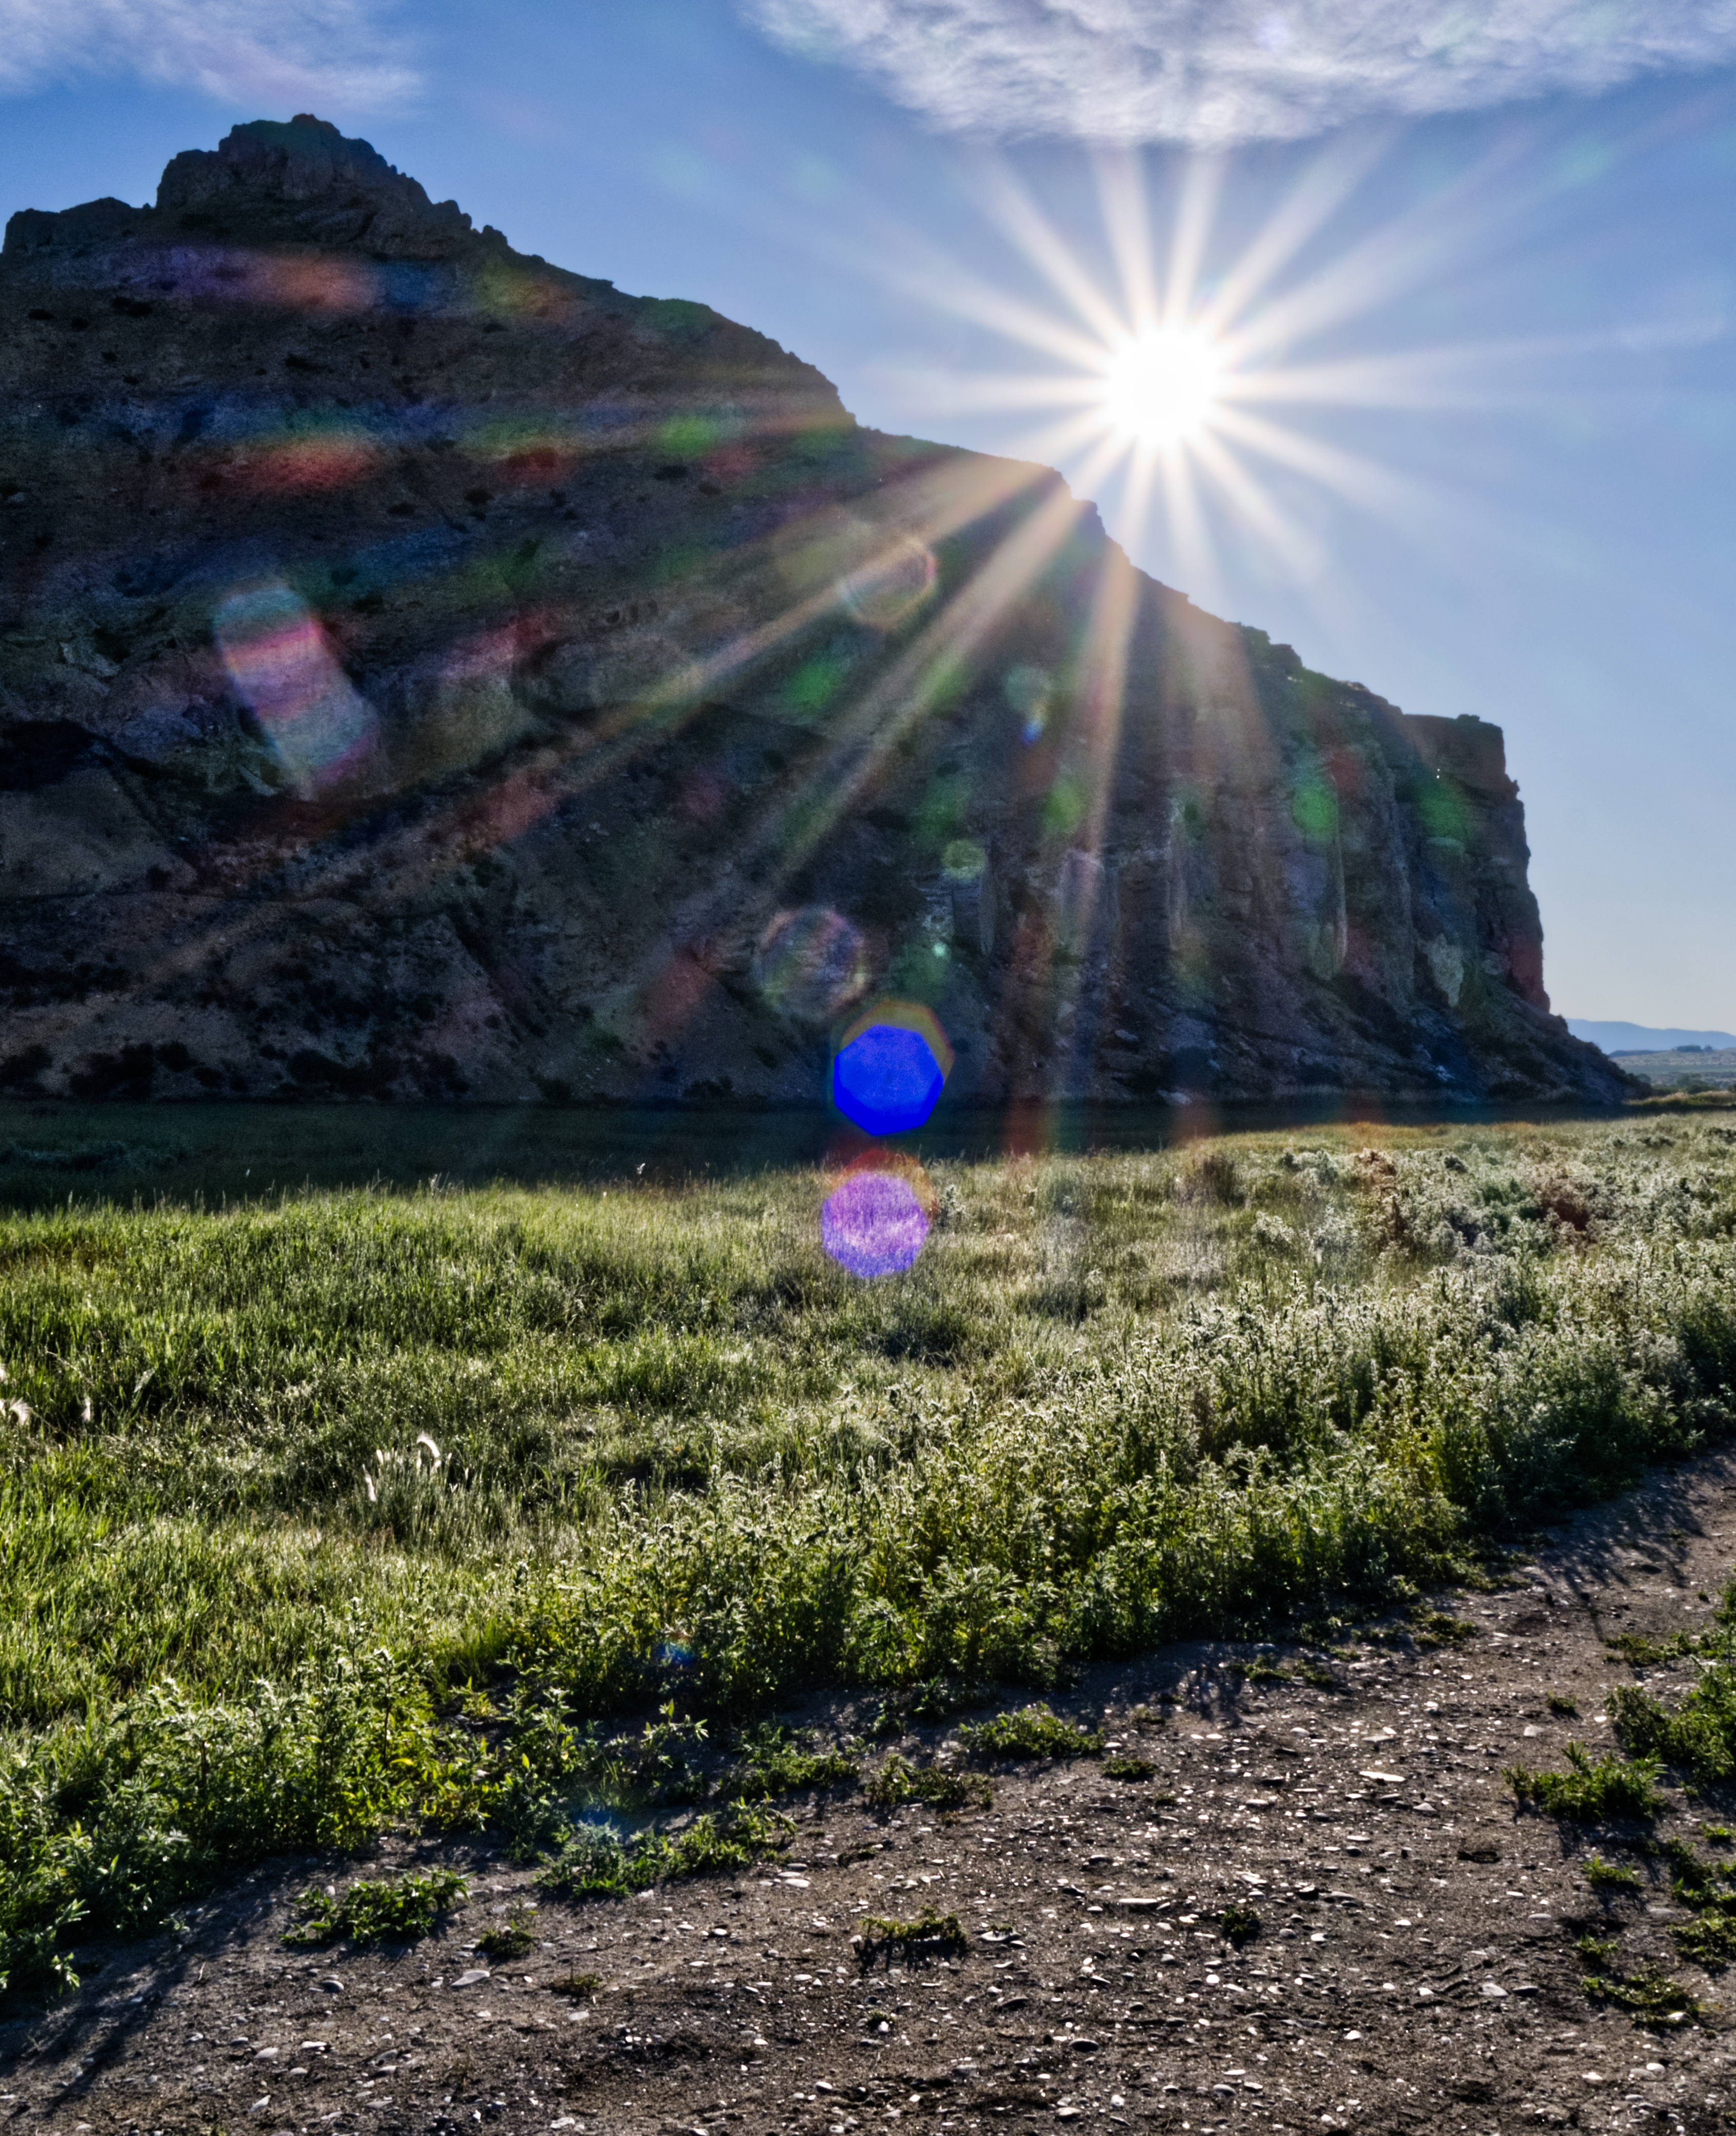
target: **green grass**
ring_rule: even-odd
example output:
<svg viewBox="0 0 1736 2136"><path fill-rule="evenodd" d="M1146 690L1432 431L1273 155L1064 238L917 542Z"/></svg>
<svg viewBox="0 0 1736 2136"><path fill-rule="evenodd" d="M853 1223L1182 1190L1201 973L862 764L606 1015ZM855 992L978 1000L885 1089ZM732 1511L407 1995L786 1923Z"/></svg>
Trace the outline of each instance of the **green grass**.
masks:
<svg viewBox="0 0 1736 2136"><path fill-rule="evenodd" d="M851 1751L754 1734L783 1705L827 1687L880 1699L889 1736L987 1694L1040 1695L1085 1667L1187 1636L1257 1637L1402 1604L1562 1512L1729 1435L1736 1419L1736 1145L1719 1114L1675 1112L1607 1123L1250 1133L1189 1151L929 1158L937 1216L927 1251L908 1276L856 1284L819 1250L820 1172L751 1149L701 1171L715 1122L672 1120L681 1161L634 1168L649 1129L573 1116L163 1111L6 1119L0 1143L76 1160L76 1135L124 1150L92 1170L0 1164L0 1979L33 1988L70 1978L83 1939L140 1931L262 1855L357 1847L386 1828L490 1835L574 1890L617 1891L751 1859L778 1836L759 1803L793 1788L850 1786ZM1729 1736L1712 1677L1680 1711L1613 1696L1630 1749L1649 1728L1715 1770ZM514 1136L512 1169L534 1146L548 1184L488 1185L489 1167Z"/></svg>
<svg viewBox="0 0 1736 2136"><path fill-rule="evenodd" d="M1609 1862L1593 1853L1583 1865L1588 1881L1602 1894L1612 1896L1617 1892L1639 1890L1640 1880L1636 1871L1626 1865Z"/></svg>

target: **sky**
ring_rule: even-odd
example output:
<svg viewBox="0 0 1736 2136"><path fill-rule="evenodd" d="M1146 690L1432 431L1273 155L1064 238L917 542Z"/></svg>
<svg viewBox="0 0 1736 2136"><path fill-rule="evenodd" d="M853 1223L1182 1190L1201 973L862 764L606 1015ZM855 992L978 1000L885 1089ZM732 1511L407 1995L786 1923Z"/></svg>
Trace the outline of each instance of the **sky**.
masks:
<svg viewBox="0 0 1736 2136"><path fill-rule="evenodd" d="M1525 802L1554 1005L1574 1017L1736 1029L1736 882L1728 823L1736 792L1736 665L1724 643L1736 607L1736 0L419 0L416 8L352 0L0 0L0 214L109 195L148 201L167 159L246 119L316 111L530 251L636 293L702 299L819 365L863 423L1059 465L1143 569L1412 711L1499 722Z"/></svg>

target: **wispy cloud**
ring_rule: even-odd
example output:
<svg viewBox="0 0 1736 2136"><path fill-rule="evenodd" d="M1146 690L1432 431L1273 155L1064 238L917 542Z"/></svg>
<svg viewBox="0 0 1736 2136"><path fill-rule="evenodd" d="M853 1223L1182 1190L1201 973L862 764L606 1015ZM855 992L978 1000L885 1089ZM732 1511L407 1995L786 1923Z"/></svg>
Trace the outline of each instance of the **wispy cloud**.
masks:
<svg viewBox="0 0 1736 2136"><path fill-rule="evenodd" d="M399 106L415 96L419 77L406 53L405 40L380 11L355 0L0 0L0 95L17 95L78 77L129 75L155 85L198 90L230 104L240 103L279 116L313 104L323 111L363 111Z"/></svg>
<svg viewBox="0 0 1736 2136"><path fill-rule="evenodd" d="M747 17L788 49L855 66L942 129L1003 137L1059 136L1119 144L1171 140L1206 148L1251 140L1302 138L1363 115L1427 114L1489 106L1553 91L1598 92L1647 73L1736 64L1736 0L739 0Z"/></svg>

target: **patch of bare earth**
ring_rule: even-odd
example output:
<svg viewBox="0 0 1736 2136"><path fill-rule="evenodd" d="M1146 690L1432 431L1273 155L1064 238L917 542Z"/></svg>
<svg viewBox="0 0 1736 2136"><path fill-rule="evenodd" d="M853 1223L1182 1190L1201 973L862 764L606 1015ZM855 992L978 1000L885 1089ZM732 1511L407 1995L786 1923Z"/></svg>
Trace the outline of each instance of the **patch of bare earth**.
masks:
<svg viewBox="0 0 1736 2136"><path fill-rule="evenodd" d="M1710 2131L1731 2126L1729 1988L1676 1959L1667 1877L1640 1857L1641 1891L1603 1902L1583 1874L1595 1838L1515 1808L1501 1768L1560 1764L1569 1738L1606 1746L1603 1694L1632 1673L1605 1642L1698 1629L1736 1559L1736 1460L1714 1458L1574 1522L1497 1590L1436 1600L1476 1632L1433 1647L1374 1626L1338 1655L1200 1645L1093 1676L1058 1706L1105 1729L1108 1755L991 1770L992 1808L873 1813L857 1788L799 1808L788 1856L757 1871L584 1905L541 1900L529 1954L489 1966L474 1940L536 1894L530 1872L463 1848L385 1849L388 1867L442 1860L470 1876L473 1896L442 1935L400 1950L301 1954L283 1944L295 1893L340 1870L300 1861L256 1875L188 1921L187 1935L115 1949L73 1999L0 2027L0 2119L73 2132L294 2131L701 2132L1035 2129L1074 2121L1173 2130L1510 2130L1530 2126ZM1662 1966L1704 2012L1646 2029L1586 1999L1575 1939L1619 1924L1622 1967ZM955 1914L968 1940L861 1959L865 1923L915 1916ZM1658 1830L1700 1844L1723 1806L1674 1790ZM1250 1908L1259 1925L1237 1947L1221 1926L1227 1907ZM805 1717L847 1726L835 1706Z"/></svg>

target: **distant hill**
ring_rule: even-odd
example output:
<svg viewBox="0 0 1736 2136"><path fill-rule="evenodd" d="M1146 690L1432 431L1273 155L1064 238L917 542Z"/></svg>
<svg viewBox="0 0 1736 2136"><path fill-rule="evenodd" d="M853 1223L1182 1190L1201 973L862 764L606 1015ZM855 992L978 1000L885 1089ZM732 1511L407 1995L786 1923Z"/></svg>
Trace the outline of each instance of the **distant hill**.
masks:
<svg viewBox="0 0 1736 2136"><path fill-rule="evenodd" d="M1721 1031L1698 1031L1671 1027L1648 1027L1626 1022L1601 1022L1568 1017L1566 1021L1572 1035L1594 1045L1608 1055L1652 1051L1668 1051L1687 1046L1701 1046L1715 1049L1736 1048L1736 1036Z"/></svg>

